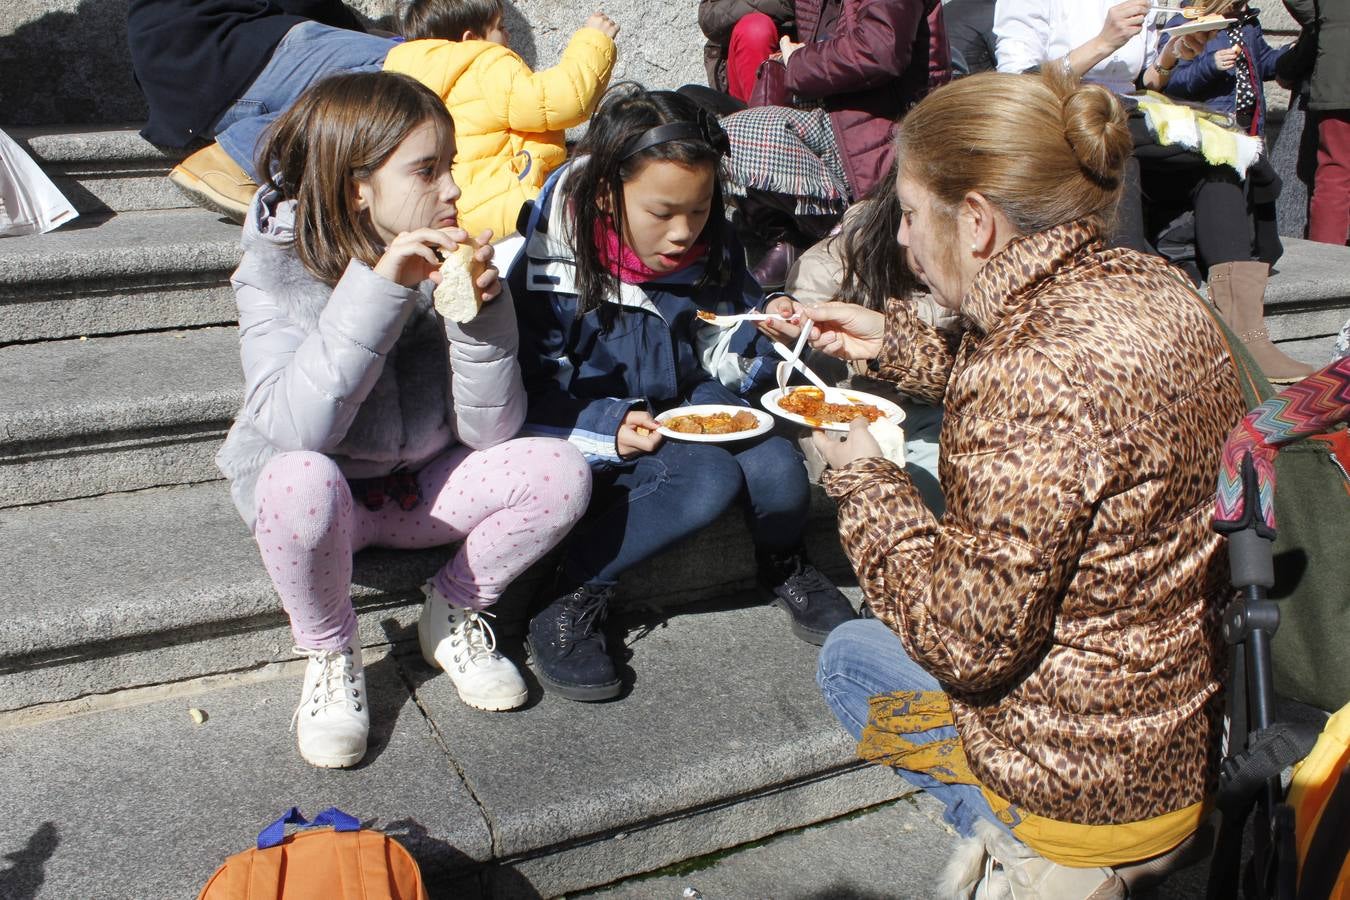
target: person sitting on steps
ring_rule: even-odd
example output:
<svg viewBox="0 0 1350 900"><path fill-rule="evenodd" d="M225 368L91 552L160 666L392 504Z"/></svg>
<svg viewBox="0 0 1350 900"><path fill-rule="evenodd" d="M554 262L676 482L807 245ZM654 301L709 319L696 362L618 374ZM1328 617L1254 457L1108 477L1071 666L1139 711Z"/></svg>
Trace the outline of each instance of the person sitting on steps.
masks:
<svg viewBox="0 0 1350 900"><path fill-rule="evenodd" d="M524 249L507 273L520 325L522 366L529 403L524 433L566 438L585 453L595 474L591 509L565 545L558 585L529 624L528 642L534 667L546 689L569 699L593 701L617 697L623 687L600 630L621 574L711 524L734 504L747 508L762 590L788 612L796 636L818 645L835 626L855 616L847 598L808 560L802 543L811 495L802 456L790 439L771 433L731 444L663 440L653 414L694 403L744 407L773 381L777 365L768 340L746 322L728 329L699 319L697 312L744 313L762 303L762 291L746 273L743 253L724 215L717 168L726 143L715 120L682 95L626 85L612 89L595 115L573 161L558 171L528 208Z"/></svg>
<svg viewBox="0 0 1350 900"><path fill-rule="evenodd" d="M906 472L885 458L861 420L842 441L817 431L816 442L831 466L821 483L839 505L839 535L876 619L844 623L822 647L817 679L825 698L866 759L888 765L945 804L948 821L963 837L939 888L939 896L1007 896L1061 900L1123 898L1129 884L1178 863L1197 847L1217 782L1226 660L1219 619L1231 593L1221 537L1209 528L1215 469L1229 431L1245 411L1234 365L1213 316L1181 273L1156 256L1106 246L1107 225L1120 195L1132 142L1121 101L1103 86L1080 83L1058 66L1036 75L976 74L940 88L910 111L898 138L899 243L936 300L967 323L957 349L904 307L893 305L883 314L848 302L811 306L814 346L844 359L876 361L878 375L944 404L940 466L947 511L939 518L926 511Z"/></svg>
<svg viewBox="0 0 1350 900"><path fill-rule="evenodd" d="M465 705L484 710L515 709L527 700L527 688L517 668L499 653L485 612L523 571L558 543L584 511L590 494L590 473L581 454L564 441L516 437L525 414L513 305L497 275L487 231L471 240L456 222L457 188L450 175L454 127L439 97L409 77L379 72L335 75L317 84L277 120L259 159L274 174L255 198L243 231L244 256L232 278L238 304L246 399L216 459L290 619L297 652L307 659L300 703L293 721L301 756L317 767L345 767L357 764L366 751L370 711L351 592L352 554L369 545L413 550L463 542L427 585L417 635L424 659L447 673ZM481 310L463 325L443 319L432 302L442 253L469 242L475 249Z"/></svg>

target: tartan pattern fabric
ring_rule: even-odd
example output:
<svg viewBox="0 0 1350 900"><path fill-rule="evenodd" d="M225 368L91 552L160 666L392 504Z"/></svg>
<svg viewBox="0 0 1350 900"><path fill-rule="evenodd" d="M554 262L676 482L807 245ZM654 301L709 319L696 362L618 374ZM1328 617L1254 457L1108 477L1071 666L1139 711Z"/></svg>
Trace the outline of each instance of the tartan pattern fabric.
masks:
<svg viewBox="0 0 1350 900"><path fill-rule="evenodd" d="M1276 524L1273 502L1275 483L1274 461L1280 446L1324 432L1336 425L1350 420L1350 357L1344 357L1305 379L1286 388L1248 413L1234 429L1224 447L1219 475L1214 521L1219 530L1232 530L1245 521L1246 513L1242 480L1242 463L1245 456L1251 455L1258 480L1259 522L1273 534Z"/></svg>
<svg viewBox="0 0 1350 900"><path fill-rule="evenodd" d="M799 215L828 215L842 212L850 202L850 190L829 114L823 109L803 110L779 105L752 108L726 116L720 121L730 140L731 151L724 168L730 194L744 197L750 188L797 197L795 213Z"/></svg>

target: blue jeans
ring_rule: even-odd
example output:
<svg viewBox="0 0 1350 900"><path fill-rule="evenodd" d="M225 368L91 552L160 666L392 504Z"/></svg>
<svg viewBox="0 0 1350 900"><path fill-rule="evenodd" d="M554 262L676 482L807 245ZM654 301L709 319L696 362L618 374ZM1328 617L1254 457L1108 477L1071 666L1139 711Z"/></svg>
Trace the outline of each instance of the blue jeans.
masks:
<svg viewBox="0 0 1350 900"><path fill-rule="evenodd" d="M938 681L907 655L898 636L877 619L863 619L843 623L832 631L821 649L817 675L817 682L827 703L841 723L857 740L868 720L870 698L876 695L900 691L941 691ZM944 820L963 836L972 837L975 818L983 817L1007 830L994 814L979 788L972 785L945 784L924 773L897 769L901 776L945 805ZM921 744L957 736L955 727L948 726L905 736L913 742Z"/></svg>
<svg viewBox="0 0 1350 900"><path fill-rule="evenodd" d="M307 21L292 27L274 50L268 62L241 97L224 112L213 128L215 137L225 151L257 182L261 181L255 163L263 131L312 84L333 73L380 71L394 40Z"/></svg>
<svg viewBox="0 0 1350 900"><path fill-rule="evenodd" d="M665 440L654 453L594 472L590 511L570 537L563 572L571 583L607 586L616 584L621 573L716 521L738 498L747 501L752 538L758 551L779 552L795 549L802 541L810 500L809 484L801 454L790 440L773 434L745 443L709 444Z"/></svg>

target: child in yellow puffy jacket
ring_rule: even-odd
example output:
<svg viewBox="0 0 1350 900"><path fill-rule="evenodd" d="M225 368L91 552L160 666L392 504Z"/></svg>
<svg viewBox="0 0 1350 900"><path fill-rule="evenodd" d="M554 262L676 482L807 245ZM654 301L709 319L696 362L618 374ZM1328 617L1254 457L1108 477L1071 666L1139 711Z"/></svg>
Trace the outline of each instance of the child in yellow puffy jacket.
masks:
<svg viewBox="0 0 1350 900"><path fill-rule="evenodd" d="M406 41L395 46L386 57L383 69L415 77L442 97L454 121L456 146L451 175L462 192L458 205L459 225L474 235L491 228L495 239L515 232L519 208L538 194L548 175L565 161L564 130L587 121L608 84L616 54L614 39L619 27L601 12L591 15L573 37L556 66L535 73L508 45L509 36L502 22L502 0L406 0L398 16L398 28Z"/></svg>

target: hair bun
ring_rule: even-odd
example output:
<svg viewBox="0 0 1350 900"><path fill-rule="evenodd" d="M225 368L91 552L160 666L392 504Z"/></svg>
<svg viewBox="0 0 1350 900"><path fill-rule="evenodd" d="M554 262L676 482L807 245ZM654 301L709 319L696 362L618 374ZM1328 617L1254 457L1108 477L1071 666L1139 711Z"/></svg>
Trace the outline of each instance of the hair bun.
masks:
<svg viewBox="0 0 1350 900"><path fill-rule="evenodd" d="M1126 114L1118 98L1109 90L1099 85L1082 83L1073 86L1061 96L1065 138L1085 173L1096 182L1112 188L1120 183L1125 162L1132 152L1133 144L1126 122Z"/></svg>

